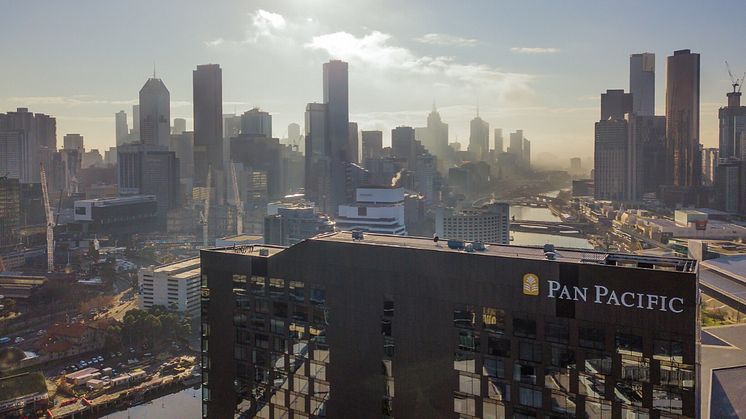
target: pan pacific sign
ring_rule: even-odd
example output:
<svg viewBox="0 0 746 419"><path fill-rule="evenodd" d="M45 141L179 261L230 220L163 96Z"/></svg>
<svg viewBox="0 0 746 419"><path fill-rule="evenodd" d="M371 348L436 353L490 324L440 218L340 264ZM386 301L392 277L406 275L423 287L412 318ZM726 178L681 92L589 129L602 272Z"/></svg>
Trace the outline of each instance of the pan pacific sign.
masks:
<svg viewBox="0 0 746 419"><path fill-rule="evenodd" d="M546 294L547 298L562 300L619 306L632 309L653 310L676 313L682 313L684 309L684 299L680 297L674 297L666 295L651 294L628 291L613 290L603 285L595 285L591 287L568 286L554 280L546 280ZM538 296L540 284L538 274L525 274L523 278L523 294L527 295Z"/></svg>

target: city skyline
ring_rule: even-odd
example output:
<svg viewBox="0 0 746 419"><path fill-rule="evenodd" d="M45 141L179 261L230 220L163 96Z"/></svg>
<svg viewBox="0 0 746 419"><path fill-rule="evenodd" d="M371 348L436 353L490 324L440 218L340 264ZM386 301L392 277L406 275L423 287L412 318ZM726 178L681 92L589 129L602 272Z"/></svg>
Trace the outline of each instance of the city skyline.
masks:
<svg viewBox="0 0 746 419"><path fill-rule="evenodd" d="M484 121L507 132L522 128L530 135L538 163L547 152L563 158L573 155L590 158L599 94L609 88L628 88L628 55L650 51L656 54L656 115L665 114L665 58L675 50L685 48L702 53L701 140L705 147L717 146L717 109L725 103L730 84L723 60L727 59L740 75L746 61L718 40L742 30L738 25L728 25L729 16L719 16L716 24L707 22L691 3L679 4L665 20L660 13L665 5L651 6L650 16L631 21L631 12L589 3L583 28L568 28L568 12L546 3L534 17L528 7L501 3L476 9L447 4L423 12L417 4L397 5L397 9L360 19L363 3L351 3L349 10L331 10L321 1L310 4L291 2L286 4L225 2L213 10L197 13L195 3L159 4L155 12L169 10L169 21L194 25L194 33L184 34L167 24L158 45L144 45L141 53L111 57L108 49L96 48L107 41L113 49L127 51L132 42L143 44L140 38L156 33L157 22L144 20L142 33L130 33L125 22L143 7L89 4L89 15L107 15L112 23L102 38L94 32L102 22L54 35L57 42L80 43L82 48L59 57L55 51L42 56L19 48L9 48L10 56L0 75L15 81L0 99L6 111L22 107L56 116L59 134L80 133L86 137L87 148L107 149L115 143L114 114L122 109L129 113L155 62L157 77L162 78L172 93L171 116L187 119L187 129L193 129L190 69L210 61L224 68L223 97L224 113L241 113L257 105L273 115L278 137L284 137L288 122L302 123L306 103L317 99L322 82L316 68L330 59L339 58L350 63L350 120L358 123L360 130L383 130L385 145L390 143L389 130L399 125L424 126L431 103L435 100L444 122L449 124L451 141L468 142L469 122L476 113L477 101ZM47 28L28 37L26 42L47 43L57 23L56 5L12 4L11 12L46 22ZM542 24L541 31L517 31L515 26L529 17ZM624 41L611 45L603 39L626 29L634 29ZM599 33L591 45L582 35L600 28L605 21L609 33ZM711 35L704 37L688 32L688 25L697 23ZM482 16L494 16L501 21L500 29L490 28L492 22ZM72 21L89 18L87 14L68 16ZM614 13L616 22L610 26L605 17ZM2 31L13 31L15 23L10 21ZM29 77L14 77L22 71ZM446 16L454 16L449 25Z"/></svg>

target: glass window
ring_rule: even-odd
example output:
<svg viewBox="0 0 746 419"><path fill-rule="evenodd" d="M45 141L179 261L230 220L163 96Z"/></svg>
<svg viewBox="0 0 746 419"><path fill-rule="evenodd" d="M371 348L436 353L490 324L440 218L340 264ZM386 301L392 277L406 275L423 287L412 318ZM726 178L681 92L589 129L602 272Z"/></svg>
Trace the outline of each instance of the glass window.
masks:
<svg viewBox="0 0 746 419"><path fill-rule="evenodd" d="M395 347L394 343L394 339L391 337L384 336L383 348L384 356L388 357L389 358L393 358L394 354Z"/></svg>
<svg viewBox="0 0 746 419"><path fill-rule="evenodd" d="M605 380L603 376L594 375L583 373L579 373L578 382L579 394L601 399L605 397Z"/></svg>
<svg viewBox="0 0 746 419"><path fill-rule="evenodd" d="M390 319L386 318L382 318L381 323L381 333L385 336L392 336L392 322Z"/></svg>
<svg viewBox="0 0 746 419"><path fill-rule="evenodd" d="M383 310L384 316L392 317L394 314L394 301L391 299L385 299L383 305Z"/></svg>
<svg viewBox="0 0 746 419"><path fill-rule="evenodd" d="M598 401L596 400L586 399L585 404L585 418L590 419L612 419L612 406L610 401L602 400Z"/></svg>
<svg viewBox="0 0 746 419"><path fill-rule="evenodd" d="M519 403L522 405L537 408L542 408L542 394L541 390L520 386L519 391Z"/></svg>
<svg viewBox="0 0 746 419"><path fill-rule="evenodd" d="M284 279L274 278L270 278L270 295L274 298L280 298L284 296L285 283Z"/></svg>
<svg viewBox="0 0 746 419"><path fill-rule="evenodd" d="M457 413L474 416L476 414L475 401L475 397L470 397L465 395L455 394L454 397L454 411Z"/></svg>
<svg viewBox="0 0 746 419"><path fill-rule="evenodd" d="M511 356L511 343L510 339L502 338L488 334L488 344L487 353L488 355L497 356L508 358L512 357Z"/></svg>
<svg viewBox="0 0 746 419"><path fill-rule="evenodd" d="M467 352L457 351L454 356L454 370L469 372L474 373L476 368L475 363L476 365L475 356L473 353Z"/></svg>
<svg viewBox="0 0 746 419"><path fill-rule="evenodd" d="M661 362L660 369L660 383L663 385L669 385L687 388L693 388L695 377L693 368L689 366L666 362Z"/></svg>
<svg viewBox="0 0 746 419"><path fill-rule="evenodd" d="M251 276L251 286L252 292L256 295L264 295L265 291L265 278L263 277L255 276Z"/></svg>
<svg viewBox="0 0 746 419"><path fill-rule="evenodd" d="M621 371L622 379L644 382L650 382L650 363L649 359L641 357L628 355L621 355Z"/></svg>
<svg viewBox="0 0 746 419"><path fill-rule="evenodd" d="M615 397L616 401L620 402L624 405L642 406L643 398L643 385L639 383L624 381L616 381L615 388Z"/></svg>
<svg viewBox="0 0 746 419"><path fill-rule="evenodd" d="M477 376L465 373L459 373L459 391L467 394L479 396L480 395L481 379Z"/></svg>
<svg viewBox="0 0 746 419"><path fill-rule="evenodd" d="M297 321L303 322L307 322L308 320L308 308L304 306L296 304L294 304L293 309L293 319Z"/></svg>
<svg viewBox="0 0 746 419"><path fill-rule="evenodd" d="M322 380L326 380L326 364L320 363L314 361L310 363L310 377L316 378Z"/></svg>
<svg viewBox="0 0 746 419"><path fill-rule="evenodd" d="M293 375L293 391L303 394L308 394L309 390L309 381L307 377L297 375Z"/></svg>
<svg viewBox="0 0 746 419"><path fill-rule="evenodd" d="M556 346L551 346L551 365L559 368L574 369L576 368L575 354L573 350L566 347Z"/></svg>
<svg viewBox="0 0 746 419"><path fill-rule="evenodd" d="M491 332L500 334L504 333L505 325L505 314L504 310L494 308L484 307L482 317L482 328Z"/></svg>
<svg viewBox="0 0 746 419"><path fill-rule="evenodd" d="M681 363L683 362L683 353L682 344L680 341L674 340L654 339L653 343L654 347L654 358L667 361L671 361Z"/></svg>
<svg viewBox="0 0 746 419"><path fill-rule="evenodd" d="M536 321L532 319L524 318L513 318L513 332L515 336L530 338L535 338L536 334Z"/></svg>
<svg viewBox="0 0 746 419"><path fill-rule="evenodd" d="M622 405L622 419L649 419L650 415L648 409L644 409L637 407Z"/></svg>
<svg viewBox="0 0 746 419"><path fill-rule="evenodd" d="M510 386L508 383L491 378L487 378L488 392L488 397L493 400L510 401Z"/></svg>
<svg viewBox="0 0 746 419"><path fill-rule="evenodd" d="M251 321L251 325L252 329L259 331L266 331L266 319L263 315L256 314L252 317Z"/></svg>
<svg viewBox="0 0 746 419"><path fill-rule="evenodd" d="M289 295L292 300L299 302L303 302L305 298L304 289L304 283L299 281L290 281L289 286Z"/></svg>
<svg viewBox="0 0 746 419"><path fill-rule="evenodd" d="M576 412L576 406L575 397L572 395L564 393L557 391L552 391L550 395L550 402L552 411L564 414L572 415L574 416Z"/></svg>
<svg viewBox="0 0 746 419"><path fill-rule="evenodd" d="M475 325L475 314L473 308L469 306L458 306L454 309L453 318L454 326L464 328L474 329Z"/></svg>
<svg viewBox="0 0 746 419"><path fill-rule="evenodd" d="M491 358L485 358L483 368L483 375L495 378L505 378L505 364L504 360Z"/></svg>
<svg viewBox="0 0 746 419"><path fill-rule="evenodd" d="M326 302L326 295L325 290L318 288L313 288L310 300L312 304L321 305L325 304Z"/></svg>
<svg viewBox="0 0 746 419"><path fill-rule="evenodd" d="M285 321L273 318L270 321L270 329L272 333L280 334L285 335Z"/></svg>
<svg viewBox="0 0 746 419"><path fill-rule="evenodd" d="M605 347L605 341L604 330L602 329L590 327L579 327L579 346L587 348L595 349L599 349L603 350Z"/></svg>
<svg viewBox="0 0 746 419"><path fill-rule="evenodd" d="M523 341L519 341L519 359L526 361L538 362L542 362L542 348L541 344Z"/></svg>
<svg viewBox="0 0 746 419"><path fill-rule="evenodd" d="M676 414L682 414L683 404L682 396L681 392L671 388L661 387L653 387L653 408L664 411Z"/></svg>
<svg viewBox="0 0 746 419"><path fill-rule="evenodd" d="M611 374L612 362L612 357L604 354L596 353L590 353L586 353L585 367L585 371L589 373L596 374L602 374L607 375Z"/></svg>
<svg viewBox="0 0 746 419"><path fill-rule="evenodd" d="M537 373L538 367L531 365L516 362L514 365L513 375L514 375L513 379L522 383L535 384L537 383Z"/></svg>
<svg viewBox="0 0 746 419"><path fill-rule="evenodd" d="M259 313L268 314L269 312L269 302L265 299L256 298L255 301L255 312Z"/></svg>
<svg viewBox="0 0 746 419"><path fill-rule="evenodd" d="M633 355L642 356L643 348L642 337L631 333L617 333L615 339L616 349L617 353Z"/></svg>
<svg viewBox="0 0 746 419"><path fill-rule="evenodd" d="M269 340L267 335L257 333L256 335L255 333L255 347L263 349L268 349L269 347Z"/></svg>
<svg viewBox="0 0 746 419"><path fill-rule="evenodd" d="M471 330L459 330L458 335L458 346L459 350L462 350L475 352L479 352L479 335L475 334L475 332Z"/></svg>
<svg viewBox="0 0 746 419"><path fill-rule="evenodd" d="M546 336L546 340L558 343L568 343L569 339L569 326L565 323L560 323L551 321L547 321L545 325L546 329L545 332Z"/></svg>
<svg viewBox="0 0 746 419"><path fill-rule="evenodd" d="M544 381L546 389L548 388L565 392L570 392L570 375L569 371L551 367L548 367L545 372Z"/></svg>
<svg viewBox="0 0 746 419"><path fill-rule="evenodd" d="M282 318L286 318L288 313L288 305L286 301L273 301L273 312L274 316L280 317Z"/></svg>
<svg viewBox="0 0 746 419"><path fill-rule="evenodd" d="M325 397L328 393L330 388L329 383L317 380L314 380L313 388L314 394L315 396L320 397Z"/></svg>
<svg viewBox="0 0 746 419"><path fill-rule="evenodd" d="M483 400L483 410L482 419L505 419L505 409L504 405L492 402L488 400Z"/></svg>

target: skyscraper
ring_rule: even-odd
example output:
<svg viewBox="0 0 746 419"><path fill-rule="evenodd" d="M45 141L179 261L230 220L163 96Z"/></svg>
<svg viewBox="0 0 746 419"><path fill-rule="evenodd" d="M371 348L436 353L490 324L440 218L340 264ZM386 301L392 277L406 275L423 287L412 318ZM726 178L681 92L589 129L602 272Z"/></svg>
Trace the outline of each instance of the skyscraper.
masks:
<svg viewBox="0 0 746 419"><path fill-rule="evenodd" d="M173 123L173 127L172 134L179 135L186 131L186 120L182 118L174 118Z"/></svg>
<svg viewBox="0 0 746 419"><path fill-rule="evenodd" d="M448 145L448 124L443 122L434 103L432 110L428 115L426 127L416 128L416 132L417 138L428 151L441 159L445 159L448 155L450 149Z"/></svg>
<svg viewBox="0 0 746 419"><path fill-rule="evenodd" d="M348 155L351 163L358 163L359 145L360 138L359 140L358 124L355 122L348 122L348 147L349 151Z"/></svg>
<svg viewBox="0 0 746 419"><path fill-rule="evenodd" d="M626 184L627 191L625 196L630 200L638 200L648 193L658 193L662 182L666 178L665 165L665 117L647 115L641 116L633 113L628 116L628 130Z"/></svg>
<svg viewBox="0 0 746 419"><path fill-rule="evenodd" d="M139 142L140 125L139 120L140 122L140 105L133 105L132 110L132 132L134 135L134 140Z"/></svg>
<svg viewBox="0 0 746 419"><path fill-rule="evenodd" d="M675 51L673 56L667 57L666 100L666 122L667 160L666 169L668 177L668 184L680 188L694 188L700 186L701 168L699 153L700 73L700 55L687 49Z"/></svg>
<svg viewBox="0 0 746 419"><path fill-rule="evenodd" d="M595 199L615 200L617 201L625 199L626 189L627 157L627 121L623 119L603 119L595 124L594 159L594 171Z"/></svg>
<svg viewBox="0 0 746 419"><path fill-rule="evenodd" d="M305 118L305 194L307 199L315 203L322 212L329 214L333 208L329 202L329 177L330 151L327 133L327 104L321 103L309 103L306 109Z"/></svg>
<svg viewBox="0 0 746 419"><path fill-rule="evenodd" d="M222 97L222 71L219 65L215 64L197 65L197 69L193 71L193 106L194 128L194 164L195 176L194 180L195 186L206 186L208 167L212 167L212 170L221 171L223 167L223 130Z"/></svg>
<svg viewBox="0 0 746 419"><path fill-rule="evenodd" d="M241 117L241 134L246 135L262 135L268 138L272 138L272 116L267 112L255 107L250 110L243 113Z"/></svg>
<svg viewBox="0 0 746 419"><path fill-rule="evenodd" d="M377 158L382 157L383 152L382 141L382 131L362 131L362 163L367 165L366 160L370 158Z"/></svg>
<svg viewBox="0 0 746 419"><path fill-rule="evenodd" d="M38 183L40 178L39 166L42 162L47 170L51 170L53 156L57 148L56 135L56 119L48 115L29 112L27 108L17 108L16 112L8 112L0 115L0 132L6 131L3 135L7 146L4 152L10 160L16 160L17 164L10 164L10 172L17 171L21 183ZM3 172L0 176L6 176ZM2 171L4 166L0 166Z"/></svg>
<svg viewBox="0 0 746 419"><path fill-rule="evenodd" d="M606 92L601 94L601 116L600 120L617 119L624 119L626 114L632 112L633 101L631 93L625 93L623 89L608 89Z"/></svg>
<svg viewBox="0 0 746 419"><path fill-rule="evenodd" d="M523 153L522 149L523 145L523 130L517 130L513 133L509 133L509 144L507 152L514 155L518 156L519 159L522 158Z"/></svg>
<svg viewBox="0 0 746 419"><path fill-rule="evenodd" d="M333 60L323 64L323 97L328 109L327 135L329 136L331 149L331 157L338 162L349 162L353 161L349 148L349 126L348 79L348 63L337 60Z"/></svg>
<svg viewBox="0 0 746 419"><path fill-rule="evenodd" d="M721 107L718 112L719 120L719 157L724 159L733 158L742 159L746 150L742 149L741 138L742 134L746 132L746 106L742 106L740 102L741 96L741 92L735 90L727 94L728 104L726 107Z"/></svg>
<svg viewBox="0 0 746 419"><path fill-rule="evenodd" d="M127 120L127 115L125 111L121 110L115 114L115 125L116 145L118 146L124 144L128 140L129 130Z"/></svg>
<svg viewBox="0 0 746 419"><path fill-rule="evenodd" d="M531 144L529 140L525 138L523 140L522 156L522 160L526 167L530 167L531 163Z"/></svg>
<svg viewBox="0 0 746 419"><path fill-rule="evenodd" d="M472 153L477 161L482 161L486 160L489 149L489 124L478 115L470 121L470 136L469 140L468 151Z"/></svg>
<svg viewBox="0 0 746 419"><path fill-rule="evenodd" d="M504 152L504 140L502 130L502 128L495 128L494 131L494 149L497 154Z"/></svg>
<svg viewBox="0 0 746 419"><path fill-rule="evenodd" d="M653 116L655 112L655 54L651 53L630 54L630 82L629 89L632 96L632 111L639 116Z"/></svg>
<svg viewBox="0 0 746 419"><path fill-rule="evenodd" d="M84 138L82 135L74 133L64 135L63 140L63 149L75 149L79 150L83 153L84 147Z"/></svg>
<svg viewBox="0 0 746 419"><path fill-rule="evenodd" d="M154 77L148 79L140 91L139 96L139 123L140 141L144 144L168 147L170 142L170 94L162 80Z"/></svg>
<svg viewBox="0 0 746 419"><path fill-rule="evenodd" d="M391 132L392 157L404 159L410 169L414 169L415 160L417 155L417 148L414 128L407 126L400 126L395 128Z"/></svg>

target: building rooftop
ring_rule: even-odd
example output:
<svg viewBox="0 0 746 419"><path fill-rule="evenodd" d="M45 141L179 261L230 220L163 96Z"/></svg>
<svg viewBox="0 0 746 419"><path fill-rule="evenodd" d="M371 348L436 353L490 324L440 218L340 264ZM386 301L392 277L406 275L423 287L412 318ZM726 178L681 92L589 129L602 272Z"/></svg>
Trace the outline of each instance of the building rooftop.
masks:
<svg viewBox="0 0 746 419"><path fill-rule="evenodd" d="M20 397L35 394L42 394L47 393L47 386L43 375L39 372L32 372L5 377L0 379L0 401L6 401Z"/></svg>
<svg viewBox="0 0 746 419"><path fill-rule="evenodd" d="M168 264L158 266L153 269L154 272L164 272L169 275L174 274L186 270L190 270L194 268L199 268L201 258L197 257L182 260Z"/></svg>
<svg viewBox="0 0 746 419"><path fill-rule="evenodd" d="M696 260L671 257L620 254L589 250L562 248L556 247L555 252L555 260L566 262L601 264L648 269L671 270L686 272L696 272ZM354 240L351 232L344 231L319 235L306 240L340 242L353 243L357 245L372 245L414 248L433 251L450 252L465 252L462 250L448 248L447 241L441 241L435 244L431 238L364 233L364 240ZM471 254L477 255L534 259L548 259L542 246L520 246L489 244L484 251L476 251ZM212 249L208 251L245 254L255 256L271 256L285 250L282 246L256 245L254 246L240 246ZM267 254L260 254L261 249L266 249Z"/></svg>
<svg viewBox="0 0 746 419"><path fill-rule="evenodd" d="M170 279L189 279L197 277L200 275L201 269L198 264L198 266L194 269L185 271L170 275Z"/></svg>

